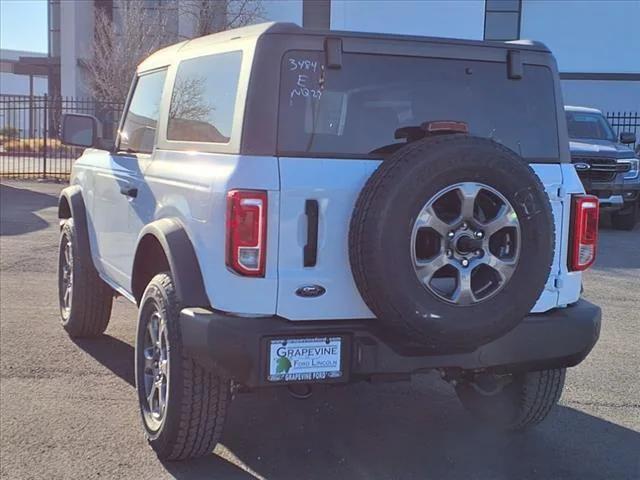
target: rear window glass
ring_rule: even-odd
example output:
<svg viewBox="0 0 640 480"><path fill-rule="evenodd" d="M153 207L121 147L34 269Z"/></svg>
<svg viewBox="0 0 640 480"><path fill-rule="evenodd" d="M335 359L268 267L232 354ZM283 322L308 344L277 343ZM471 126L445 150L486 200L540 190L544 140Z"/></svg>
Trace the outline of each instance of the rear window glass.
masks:
<svg viewBox="0 0 640 480"><path fill-rule="evenodd" d="M179 65L173 89L169 113L167 139L177 141L225 143L230 141L242 55L240 51L226 53L205 56L182 61Z"/></svg>
<svg viewBox="0 0 640 480"><path fill-rule="evenodd" d="M506 63L362 54L344 54L342 69L327 69L324 65L324 52L292 51L285 55L282 63L278 139L278 152L300 155L368 156L377 157L400 146L406 140L394 138L396 130L402 127L417 126L429 121L450 120L466 122L471 135L491 138L529 159L558 159L558 141L553 78L550 70L542 66L524 65L523 79L511 80L507 78Z"/></svg>

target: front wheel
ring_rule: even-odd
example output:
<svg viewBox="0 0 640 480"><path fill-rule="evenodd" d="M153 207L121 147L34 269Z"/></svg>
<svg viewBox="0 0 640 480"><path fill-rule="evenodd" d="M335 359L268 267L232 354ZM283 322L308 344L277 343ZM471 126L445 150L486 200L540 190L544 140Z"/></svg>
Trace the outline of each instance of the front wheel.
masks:
<svg viewBox="0 0 640 480"><path fill-rule="evenodd" d="M230 381L199 365L185 354L183 350L179 319L180 307L170 273L162 273L155 276L148 285L140 303L135 358L135 376L141 414L147 440L160 458L166 460L181 460L210 454L221 436L230 395Z"/></svg>
<svg viewBox="0 0 640 480"><path fill-rule="evenodd" d="M60 315L63 327L71 337L95 337L103 334L108 325L112 309L113 291L99 276L93 264L89 253L80 251L75 223L73 218L68 218L62 226L60 237L58 267L58 284Z"/></svg>
<svg viewBox="0 0 640 480"><path fill-rule="evenodd" d="M557 403L561 395L565 379L566 369L560 369L529 372L492 378L487 382L461 382L456 387L456 392L463 406L481 420L507 430L522 430L537 424L545 419ZM486 388L486 383L500 387L494 394L492 388Z"/></svg>

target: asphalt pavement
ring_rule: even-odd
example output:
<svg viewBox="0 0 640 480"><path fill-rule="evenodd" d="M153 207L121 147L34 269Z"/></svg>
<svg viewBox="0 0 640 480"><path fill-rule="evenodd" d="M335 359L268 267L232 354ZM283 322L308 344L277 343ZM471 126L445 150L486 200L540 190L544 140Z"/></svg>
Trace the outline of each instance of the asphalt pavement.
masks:
<svg viewBox="0 0 640 480"><path fill-rule="evenodd" d="M628 233L601 228L598 262L585 276L585 298L604 307L601 338L589 358L567 373L567 384L559 405L541 426L522 434L501 434L476 424L460 405L451 387L430 374L415 379L412 383L368 384L318 389L310 400L300 401L277 389L239 395L233 402L222 442L209 457L186 463L161 463L143 439L133 379L133 351L136 311L127 301L117 298L108 331L99 339L74 341L65 334L58 321L56 272L58 234L56 212L59 184L3 181L0 187L0 477L8 479L148 479L234 479L255 478L284 479L593 479L632 480L640 477L640 228Z"/></svg>

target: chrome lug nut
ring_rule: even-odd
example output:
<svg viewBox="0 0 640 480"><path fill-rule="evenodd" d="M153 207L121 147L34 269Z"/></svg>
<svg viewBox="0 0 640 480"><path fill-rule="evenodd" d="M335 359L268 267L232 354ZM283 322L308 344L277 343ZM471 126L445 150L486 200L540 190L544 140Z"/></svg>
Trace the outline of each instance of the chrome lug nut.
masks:
<svg viewBox="0 0 640 480"><path fill-rule="evenodd" d="M465 222L463 222L461 226L462 231L463 230L466 230L468 228L468 224Z"/></svg>
<svg viewBox="0 0 640 480"><path fill-rule="evenodd" d="M450 239L454 237L455 233L452 231L450 231L447 235Z"/></svg>
<svg viewBox="0 0 640 480"><path fill-rule="evenodd" d="M451 249L447 249L446 251L446 255L448 258L452 257L453 253Z"/></svg>
<svg viewBox="0 0 640 480"><path fill-rule="evenodd" d="M481 231L477 231L474 233L475 237L480 239L484 237L484 233Z"/></svg>
<svg viewBox="0 0 640 480"><path fill-rule="evenodd" d="M461 263L463 267L467 267L469 264L469 260L465 258L461 260Z"/></svg>
<svg viewBox="0 0 640 480"><path fill-rule="evenodd" d="M474 252L476 256L480 256L482 255L482 251L481 250L477 250Z"/></svg>

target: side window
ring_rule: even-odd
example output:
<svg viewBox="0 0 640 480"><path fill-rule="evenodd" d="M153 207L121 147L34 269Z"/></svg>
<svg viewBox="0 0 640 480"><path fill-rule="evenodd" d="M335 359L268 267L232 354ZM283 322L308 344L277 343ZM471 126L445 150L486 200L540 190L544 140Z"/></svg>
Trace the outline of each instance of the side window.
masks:
<svg viewBox="0 0 640 480"><path fill-rule="evenodd" d="M166 69L139 76L128 108L120 135L120 149L140 153L151 153L153 149L163 87L166 75Z"/></svg>
<svg viewBox="0 0 640 480"><path fill-rule="evenodd" d="M240 51L226 53L210 55L182 61L179 66L174 84L168 120L167 139L177 141L226 143L230 141L242 55Z"/></svg>

